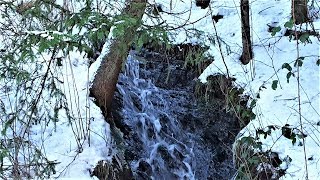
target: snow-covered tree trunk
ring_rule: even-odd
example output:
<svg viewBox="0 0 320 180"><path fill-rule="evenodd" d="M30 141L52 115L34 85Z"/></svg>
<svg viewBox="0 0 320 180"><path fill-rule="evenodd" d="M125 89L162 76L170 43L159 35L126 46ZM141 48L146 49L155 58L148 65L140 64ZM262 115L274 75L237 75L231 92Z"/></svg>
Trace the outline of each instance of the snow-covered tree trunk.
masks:
<svg viewBox="0 0 320 180"><path fill-rule="evenodd" d="M252 58L253 57L251 40L250 37L250 25L249 0L241 0L240 4L241 12L242 38L243 50L242 55L240 59L243 64L248 64Z"/></svg>
<svg viewBox="0 0 320 180"><path fill-rule="evenodd" d="M308 13L307 0L292 0L292 17L295 23L296 24L300 24L308 21Z"/></svg>
<svg viewBox="0 0 320 180"><path fill-rule="evenodd" d="M140 25L141 19L144 13L146 6L146 0L132 0L128 2L128 3L126 8L122 11L122 16L128 18L134 18L136 23L129 23L132 24L124 29L124 33L116 37L111 43L109 49L109 53L107 53L98 69L94 79L93 84L90 90L91 95L96 99L96 104L101 108L103 112L106 117L110 117L110 108L111 102L113 98L116 85L120 71L122 66L123 60L127 58L129 47L134 37L135 32Z"/></svg>

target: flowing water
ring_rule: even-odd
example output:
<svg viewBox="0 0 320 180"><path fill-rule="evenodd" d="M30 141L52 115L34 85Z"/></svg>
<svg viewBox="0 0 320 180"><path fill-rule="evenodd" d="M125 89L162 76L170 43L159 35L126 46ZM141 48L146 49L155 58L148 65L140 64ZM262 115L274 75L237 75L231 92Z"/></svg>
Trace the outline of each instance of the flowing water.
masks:
<svg viewBox="0 0 320 180"><path fill-rule="evenodd" d="M195 155L193 151L193 144L191 135L181 130L182 129L180 123L176 119L177 114L173 114L175 110L171 108L182 108L184 107L173 106L176 102L172 102L173 98L173 94L177 94L177 92L173 92L159 88L158 88L153 84L151 79L144 80L139 77L139 61L135 60L131 54L127 61L125 73L120 75L118 86L118 89L123 97L124 105L123 112L123 116L125 119L125 123L129 125L136 133L141 143L141 153L140 158L132 162L133 171L138 171L139 169L144 169L146 175L153 179L174 179L178 178L195 179L195 174L192 162ZM140 103L133 103L138 101ZM179 92L183 94L185 92Z"/></svg>
<svg viewBox="0 0 320 180"><path fill-rule="evenodd" d="M182 179L228 179L234 172L232 165L232 155L227 146L231 145L233 140L230 136L229 129L233 128L231 118L212 110L199 112L200 111L193 96L193 86L183 84L183 82L193 82L189 76L182 73L181 75L173 74L170 80L174 79L169 86L169 88L160 88L165 78L159 78L159 74L168 74L167 69L171 69L176 72L184 72L179 65L164 65L167 67L161 68L161 64L153 64L153 68L146 68L147 64L146 62L136 60L132 53L128 58L125 72L120 75L117 87L120 94L123 104L121 115L125 124L130 127L130 133L126 138L126 144L131 154L129 160L136 179L153 179L157 180Z"/></svg>

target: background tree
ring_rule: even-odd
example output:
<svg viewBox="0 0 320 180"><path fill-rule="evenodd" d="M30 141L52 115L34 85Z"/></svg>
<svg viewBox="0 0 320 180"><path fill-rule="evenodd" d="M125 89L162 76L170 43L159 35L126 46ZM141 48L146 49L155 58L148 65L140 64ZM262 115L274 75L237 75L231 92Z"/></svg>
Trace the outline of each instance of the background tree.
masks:
<svg viewBox="0 0 320 180"><path fill-rule="evenodd" d="M308 11L307 0L292 0L292 17L293 19L295 24L300 24L308 21Z"/></svg>
<svg viewBox="0 0 320 180"><path fill-rule="evenodd" d="M252 58L253 58L252 47L250 32L250 13L249 0L241 0L240 4L241 12L241 21L242 29L241 27L242 33L242 41L243 49L242 54L240 58L241 62L245 65L249 63Z"/></svg>

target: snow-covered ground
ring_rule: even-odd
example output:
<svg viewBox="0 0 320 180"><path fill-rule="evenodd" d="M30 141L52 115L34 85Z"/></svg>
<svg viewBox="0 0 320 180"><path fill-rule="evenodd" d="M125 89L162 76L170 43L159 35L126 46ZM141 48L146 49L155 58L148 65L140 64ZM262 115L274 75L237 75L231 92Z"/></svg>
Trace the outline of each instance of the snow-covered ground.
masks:
<svg viewBox="0 0 320 180"><path fill-rule="evenodd" d="M240 63L239 58L241 54L241 26L239 1L211 1L211 9L201 9L195 6L195 3L176 1L170 5L171 1L160 1L155 2L162 4L164 11L182 12L189 8L192 14L188 12L173 18L169 15L162 16L168 23L177 25L185 23L196 22L186 27L198 29L213 37L216 32L223 42L222 51L223 59L217 44L213 44L207 39L188 38L184 30L171 39L177 44L185 41L193 43L203 43L211 48L206 52L216 59L203 73L199 78L202 82L206 82L206 76L219 73L227 74L226 65L230 76L237 78L235 84L245 89L245 93L257 100L256 105L253 110L257 117L239 133L239 138L245 136L254 136L257 129L267 130L267 126L276 126L277 130L272 130L265 140L261 135L262 151L270 150L278 153L281 160L285 159L289 156L292 160L288 167L286 174L282 179L305 179L308 172L309 179L318 179L320 174L320 113L319 109L320 91L320 72L317 63L320 53L320 40L313 36L309 36L311 43L301 43L297 44L295 40L290 41L288 37L283 36L286 29L284 25L291 18L291 0L285 0L259 0L250 2L251 14L251 29L254 57L250 64L245 66ZM308 136L304 138L306 151L302 144L303 138L297 137L295 143L282 135L282 129L287 123L297 135L303 133ZM315 30L319 32L320 28L319 9L319 2L315 4L317 16L313 23ZM300 85L298 83L298 68L293 65L298 57L304 57L303 64L299 69ZM273 37L268 30L268 25L280 26L281 30ZM292 68L291 72L295 75L287 81L288 69L282 67L284 63L288 63ZM215 24L216 30L210 17L217 14L225 16ZM296 26L297 30L306 29L312 30L310 25ZM272 82L278 81L276 90L272 89ZM301 114L299 110L299 98L301 103ZM305 169L306 163L308 169L307 173ZM230 48L228 53L226 46ZM256 98L259 93L260 98Z"/></svg>
<svg viewBox="0 0 320 180"><path fill-rule="evenodd" d="M23 109L30 111L42 88L42 78L37 78L31 88L36 90L31 93L23 89L19 89L14 81L1 77L0 80L0 102L1 108L0 121L1 138L0 157L3 161L2 167L11 167L13 163L13 157L6 156L4 147L9 147L12 139L20 136L26 142L21 145L18 157L20 163L26 165L21 165L21 169L26 173L21 175L26 177L29 172L31 176L36 176L27 166L33 167L27 163L44 163L44 168L39 170L39 172L43 170L43 174L52 170L49 166L45 167L49 161L54 165L55 173L50 177L59 178L86 179L90 179L90 173L96 165L99 160L106 160L111 159L114 153L109 124L105 120L99 107L97 107L89 96L90 81L93 80L95 72L99 64L93 64L89 69L89 63L84 54L77 51L71 51L68 56L64 56L61 51L54 57L62 57L61 62L62 66L56 65L58 61L54 60L50 67L49 77L55 77L52 81L64 96L51 96L49 83L46 83L38 102L39 112L34 117L38 120L37 124L29 129L24 128L28 125L30 119L24 113ZM34 77L44 77L48 68L51 58L51 54L43 53L36 61L44 67L39 69L32 65L36 63L28 61L18 64L20 70L31 72ZM25 31L25 33L32 34L41 34L42 38L55 39L49 31L43 30L39 31ZM44 112L49 110L53 111L57 106L58 118L56 122L50 121L43 116L54 116L54 112ZM123 1L119 1L112 6L120 8L109 9L108 13L119 13L119 9L124 5ZM0 49L4 48L6 43L10 43L10 41L0 35ZM74 11L78 11L82 8L80 3L78 7L73 4L68 4L69 8ZM0 178L7 177L11 177L10 171L2 171L2 168ZM104 55L108 50L108 44L107 42L101 54ZM19 103L20 98L28 100L26 104ZM19 17L13 19L12 24L19 23ZM2 62L10 67L10 61ZM62 36L64 32L53 32ZM61 107L67 105L68 111ZM96 60L100 62L103 55ZM63 1L59 1L60 5L63 5ZM12 122L8 119L14 117ZM100 7L105 9L108 10L108 7ZM1 54L0 55L1 62L3 60ZM4 20L0 18L2 24ZM13 115L20 113L16 117ZM50 82L49 78L45 80Z"/></svg>
<svg viewBox="0 0 320 180"><path fill-rule="evenodd" d="M210 47L207 53L213 56L215 60L204 72L199 78L205 83L207 75L221 73L226 74L226 69L217 44L213 44L209 37L215 37L215 33L226 43L222 45L223 58L229 71L229 75L236 78L235 84L245 89L245 93L254 98L261 94L253 111L258 116L241 131L241 136L255 136L256 129L273 125L281 128L272 131L266 139L261 138L264 151L269 150L279 153L280 159L285 159L288 155L292 160L283 179L304 179L306 175L305 164L307 163L309 180L319 179L320 171L320 114L319 110L320 88L320 77L319 68L316 64L320 54L319 41L316 37L310 36L311 43L304 44L300 43L297 48L296 41L283 36L285 29L283 25L290 19L291 0L259 0L251 2L252 31L254 59L246 66L241 65L239 58L241 54L241 30L239 0L217 1L212 1L209 9L203 9L195 6L195 2L188 0L180 1L156 0L149 3L159 3L166 12L186 12L174 17L168 14L159 14L167 23L173 26L178 26L185 23L193 22L185 27L203 31L204 35L197 37L189 37L183 29L172 32L171 40L175 43L202 43ZM56 124L44 122L40 122L40 125L32 127L30 135L33 144L44 151L47 158L58 163L56 167L56 177L65 178L90 178L89 172L96 164L98 160L110 158L113 152L111 145L109 125L105 122L99 108L88 98L88 89L95 71L99 64L100 59L89 69L87 61L82 54L74 52L62 60L65 66L57 67L56 71L64 84L59 88L64 89L68 100L74 106L70 108L75 118L70 124L68 119L63 113ZM297 137L297 142L293 144L291 140L284 137L281 129L287 123L298 135L301 130L306 136L305 140L306 153L301 145L302 139ZM16 99L14 94L8 94L1 89L0 97L9 112L11 107L10 100ZM298 72L294 64L298 52L300 57L304 57L303 64L300 68L300 94L298 90L297 76ZM272 37L268 30L267 24L281 26L281 31ZM295 76L290 78L288 83L286 78L288 70L282 67L284 63L289 63ZM217 14L225 16L215 24L217 32L214 27L211 16ZM319 32L320 26L319 11L318 17L313 23L315 29ZM276 90L271 89L273 80L278 80L278 86ZM83 144L81 153L77 141L79 135ZM154 22L144 16L145 23L150 24ZM301 103L301 117L299 111L299 98ZM4 163L10 163L10 159L5 159ZM90 135L90 148L87 142ZM304 152L309 160L305 161ZM319 9L320 3L314 5ZM89 128L80 128L82 125ZM1 85L6 82L1 80ZM104 51L108 50L106 45ZM90 128L87 126L90 121ZM3 123L0 130L3 130Z"/></svg>

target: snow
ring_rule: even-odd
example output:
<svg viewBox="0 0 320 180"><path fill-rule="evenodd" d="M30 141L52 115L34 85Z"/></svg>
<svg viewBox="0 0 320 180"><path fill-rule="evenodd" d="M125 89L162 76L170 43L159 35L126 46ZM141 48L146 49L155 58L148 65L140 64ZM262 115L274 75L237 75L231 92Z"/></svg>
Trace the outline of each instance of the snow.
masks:
<svg viewBox="0 0 320 180"><path fill-rule="evenodd" d="M320 127L318 123L320 122L319 108L320 91L319 78L320 80L319 68L316 64L320 54L319 47L319 40L315 37L310 36L311 43L304 44L299 42L298 48L295 40L289 41L288 37L283 36L285 29L283 25L290 19L291 5L289 0L267 1L260 0L250 2L252 19L251 31L252 35L254 58L249 65L244 66L239 61L242 46L241 41L241 31L239 1L217 1L211 2L212 14L217 14L225 16L215 24L218 36L230 47L231 53L227 53L226 48L222 47L223 59L217 44L212 44L206 39L201 39L198 41L210 46L210 48L207 53L215 57L215 61L200 75L199 79L204 83L209 75L222 74L227 74L227 68L230 76L236 78L235 85L245 89L245 93L255 98L260 94L253 112L257 115L255 119L248 124L241 132L238 138L246 136L255 136L256 129L261 128L265 129L269 125L273 125L280 128L273 131L266 139L261 138L264 151L270 150L279 153L280 159L284 160L288 155L292 160L288 167L287 174L281 179L302 179L306 178L305 165L307 162L309 179L317 179L320 174ZM196 21L210 12L209 8L203 10L193 4L177 1L173 8L170 9L169 1L155 1L163 5L165 10L172 12L181 12L187 9L192 11L190 18L188 13L172 18L167 15L161 16L167 23L176 27L185 22L197 22L186 27L197 29L214 36L215 34L213 23L209 17ZM292 140L285 138L282 134L281 127L285 126L285 124L289 124L291 128L301 131L308 136L305 138L306 154L307 158L314 158L305 162L303 146L298 146L302 139L298 138L296 143L292 145ZM297 78L291 77L288 84L286 76L289 70L281 68L284 63L289 63L293 69L292 72L297 76L297 67L294 67L294 63L297 58L297 48L300 57L305 57L302 67L300 67L300 94L298 94L298 85ZM193 38L187 38L185 31L180 31L177 37L171 38L175 43L188 42L194 42ZM267 24L281 26L281 30L272 38L271 33L267 32L268 28ZM271 87L273 80L279 80L278 88L274 91ZM318 17L313 24L315 29L319 32L320 26ZM299 118L299 97L301 101L301 110L302 124ZM260 90L262 86L267 87ZM304 30L307 27L301 26ZM299 30L299 26L295 27Z"/></svg>
<svg viewBox="0 0 320 180"><path fill-rule="evenodd" d="M320 56L319 40L313 36L309 37L312 43L305 44L299 43L299 57L304 56L303 64L300 70L301 93L298 95L298 86L296 77L291 77L288 84L286 77L288 70L282 68L283 63L289 63L293 69L292 72L297 75L297 69L294 65L294 61L297 57L297 46L296 41L282 36L285 31L283 24L290 19L290 0L260 0L251 2L252 34L254 58L250 64L245 66L239 62L242 47L239 0L231 1L211 1L211 8L203 9L196 7L194 1L174 1L162 0L150 0L149 3L160 3L166 12L184 12L176 16L165 14L160 14L162 19L169 25L176 27L185 23L189 24L184 28L194 28L205 33L200 37L189 36L186 31L180 29L170 32L172 42L177 43L201 43L210 47L206 53L213 56L215 60L198 78L205 84L207 76L214 74L227 74L227 68L229 75L236 78L235 85L245 88L245 93L254 98L261 94L253 111L258 116L246 126L239 134L239 138L250 135L254 137L256 128L264 128L271 124L282 128L286 123L297 130L301 130L298 100L299 96L301 100L301 111L303 132L307 135L305 141L307 159L312 156L313 160L307 161L309 179L318 179L320 172L320 126L316 124L320 122L319 108L320 84L319 66L315 65ZM33 144L41 149L43 148L48 159L57 163L56 168L57 172L53 177L80 179L90 179L89 171L93 168L99 160L110 159L114 153L109 126L105 121L100 110L88 96L88 89L99 66L103 56L107 53L112 37L111 32L100 56L89 68L84 55L74 51L63 59L64 66L57 68L56 72L64 83L60 87L66 93L68 102L73 102L74 106L70 108L72 115L76 117L71 124L65 114L61 113L59 120L56 124L43 122L36 126L32 126L30 134ZM293 161L288 165L287 174L281 179L306 179L305 163L303 146L298 145L303 140L298 138L296 143L292 145L293 141L282 136L281 128L271 132L266 139L261 138L264 151L269 150L279 153L280 159L290 157ZM225 16L215 24L218 36L223 40L222 49L223 59L217 44L213 44L208 36L215 37L214 23L211 18L211 14ZM273 38L267 30L267 24L279 25L283 28ZM274 91L271 86L273 80L279 80L278 88ZM158 21L144 17L145 24L153 24ZM320 18L313 23L316 30L320 30ZM31 31L35 34L39 33L44 36L49 37L46 31ZM8 96L1 87L0 98L4 99ZM4 102L8 111L10 104L10 100ZM15 99L14 94L9 94L10 99ZM161 124L155 128L160 131ZM5 84L5 81L0 81L1 86ZM227 44L231 52L226 51ZM78 127L79 122L84 128ZM119 1L119 7L124 6ZM4 163L10 163L7 158ZM78 10L82 7L74 7ZM64 2L60 0L61 6ZM260 90L262 86L267 87ZM80 137L80 141L76 140Z"/></svg>
<svg viewBox="0 0 320 180"><path fill-rule="evenodd" d="M64 82L60 88L65 90L68 102L72 102L74 106L70 108L72 116L75 117L70 124L68 117L63 113L60 114L58 122L54 124L51 122L41 121L36 126L32 126L29 137L33 145L39 149L44 149L45 157L51 161L58 163L55 168L57 172L53 177L68 177L72 178L81 177L90 177L89 171L94 167L99 160L108 159L112 155L111 148L110 130L102 115L100 109L88 98L88 65L83 57L80 53L74 52L69 55L71 56L63 61L63 68L57 68L56 71L61 73L60 80ZM5 159L5 165L10 164L9 159ZM5 93L1 93L2 97L5 96ZM89 145L88 138L90 138L90 148ZM6 135L11 134L9 130ZM90 127L87 125L90 120ZM13 95L11 99L15 98Z"/></svg>
<svg viewBox="0 0 320 180"><path fill-rule="evenodd" d="M60 110L57 122L48 122L40 117L37 125L31 126L30 130L26 130L25 125L17 121L14 128L8 128L6 134L1 136L1 144L14 137L14 133L27 136L31 148L23 146L19 158L20 163L28 163L34 154L26 154L36 149L41 151L43 157L52 162L56 163L55 168L56 173L50 176L53 178L68 179L97 179L89 176L99 160L110 160L114 154L113 142L111 138L109 125L105 120L100 110L89 96L89 91L90 85L99 66L103 56L108 53L112 35L110 32L107 43L104 46L101 55L93 65L89 67L88 59L84 58L84 54L75 50L70 52L67 56L63 56L63 53L59 52L57 56L62 58L62 66L52 65L50 73L60 81L56 85L65 96L69 111L70 119L64 110ZM8 93L4 87L16 88L15 84L6 79L0 79L0 105L5 107L6 113L0 116L1 123L0 126L1 133L5 128L8 117L6 114L14 113L19 105L12 104L18 97L23 96L23 90L18 90L17 94L13 91ZM44 75L52 55L44 53L38 57L37 62L42 62L43 68L36 72L36 67L31 63L27 61L22 65L21 69L33 72L41 77ZM64 101L51 96L49 91L44 90L39 103L40 114L45 112L47 106L53 109L55 101L62 103ZM44 30L40 31L24 31L28 34L38 35L49 40L54 38L50 33L62 35L65 32L48 31ZM31 102L37 95L41 83L40 79L35 81L34 86L36 90L33 94L27 94L27 99ZM113 9L111 13L119 13L119 9L123 6L123 1L117 1L118 9ZM10 166L12 161L6 157L3 162L4 166ZM73 6L75 11L82 8ZM29 103L25 109L31 108ZM48 112L51 116L53 116L53 112ZM26 115L21 112L21 117ZM53 99L48 101L47 97ZM5 45L0 43L0 47ZM1 41L4 38L0 36ZM14 20L18 21L19 17Z"/></svg>
<svg viewBox="0 0 320 180"><path fill-rule="evenodd" d="M30 138L34 146L40 149L43 147L47 159L58 163L54 169L58 172L52 176L63 177L68 177L72 178L81 177L90 177L89 170L95 167L96 163L100 160L108 159L112 155L111 148L110 130L109 126L105 121L99 109L88 96L88 71L88 65L83 57L80 53L74 52L69 55L71 56L64 60L62 68L57 68L56 71L61 73L60 80L64 82L60 88L65 90L68 102L74 104L70 108L71 114L75 119L71 120L71 124L65 114L61 113L59 117L59 121L55 124L42 121L37 125L31 127ZM88 125L90 120L90 128ZM90 137L90 143L88 140Z"/></svg>

